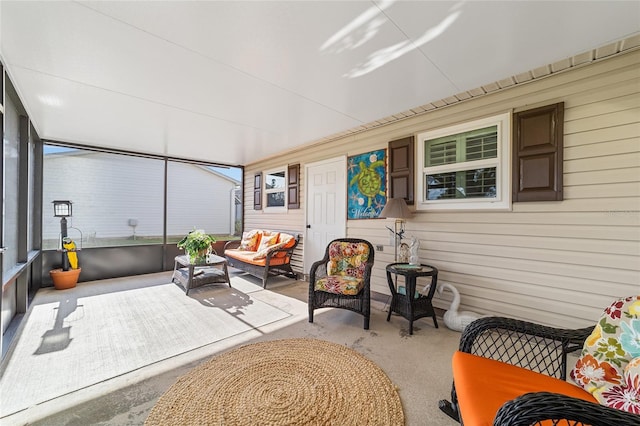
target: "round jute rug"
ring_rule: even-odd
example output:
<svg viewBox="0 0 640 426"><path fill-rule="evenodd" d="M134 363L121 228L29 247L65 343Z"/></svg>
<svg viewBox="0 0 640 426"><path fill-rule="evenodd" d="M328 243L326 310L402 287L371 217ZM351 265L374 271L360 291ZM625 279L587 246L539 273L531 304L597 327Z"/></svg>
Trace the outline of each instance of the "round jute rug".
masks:
<svg viewBox="0 0 640 426"><path fill-rule="evenodd" d="M176 382L158 401L148 416L145 425L295 425L404 425L404 414L397 390L383 371L374 363L350 348L322 340L302 338L268 341L247 345L220 355L195 368Z"/></svg>

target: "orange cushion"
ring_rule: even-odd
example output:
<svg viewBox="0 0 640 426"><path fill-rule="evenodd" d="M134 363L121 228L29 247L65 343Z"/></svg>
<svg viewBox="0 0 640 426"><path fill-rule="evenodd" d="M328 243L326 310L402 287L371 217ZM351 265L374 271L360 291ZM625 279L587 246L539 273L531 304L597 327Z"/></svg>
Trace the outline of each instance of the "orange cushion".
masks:
<svg viewBox="0 0 640 426"><path fill-rule="evenodd" d="M460 413L465 426L488 426L493 425L493 420L499 408L506 402L526 393L543 391L557 393L597 403L593 396L579 387L565 381L509 364L458 351L454 354L452 362L455 387L459 403Z"/></svg>
<svg viewBox="0 0 640 426"><path fill-rule="evenodd" d="M252 251L244 251L233 249L228 249L223 253L227 256L241 261L247 263L259 266L266 266L266 258L258 259L254 259L256 253ZM280 258L272 258L269 265L279 265L286 264L288 259L284 257Z"/></svg>

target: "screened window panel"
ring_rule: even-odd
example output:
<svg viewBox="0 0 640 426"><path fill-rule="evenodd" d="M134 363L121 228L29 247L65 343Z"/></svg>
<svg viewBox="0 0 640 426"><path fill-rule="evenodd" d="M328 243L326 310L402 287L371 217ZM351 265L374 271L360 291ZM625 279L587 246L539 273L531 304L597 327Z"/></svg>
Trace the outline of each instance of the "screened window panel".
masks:
<svg viewBox="0 0 640 426"><path fill-rule="evenodd" d="M284 194L284 192L277 192L273 193L268 193L267 196L267 207L284 207L285 203Z"/></svg>
<svg viewBox="0 0 640 426"><path fill-rule="evenodd" d="M266 202L266 207L285 207L286 203L286 186L287 178L285 170L277 170L279 171L265 173L264 186Z"/></svg>
<svg viewBox="0 0 640 426"><path fill-rule="evenodd" d="M222 176L221 170L209 165L172 161L168 161L167 166L167 242L174 243L180 240L189 232L195 229L201 229L217 238L232 235L240 228L242 205L238 203L237 182L232 178ZM240 169L231 168L235 170L226 170L231 174L236 171L240 178Z"/></svg>
<svg viewBox="0 0 640 426"><path fill-rule="evenodd" d="M466 161L471 161L492 158L497 158L497 133L495 130L488 133L472 136L466 139Z"/></svg>
<svg viewBox="0 0 640 426"><path fill-rule="evenodd" d="M19 134L20 122L17 107L11 96L5 96L5 124L3 141L4 159L4 213L2 218L3 222L4 239L3 244L7 249L2 256L3 262L2 266L5 278L9 275L9 271L16 267L18 260L18 213L18 189L19 167Z"/></svg>
<svg viewBox="0 0 640 426"><path fill-rule="evenodd" d="M272 189L280 190L284 190L285 186L285 171L275 172L266 174L265 179L265 187L267 190Z"/></svg>
<svg viewBox="0 0 640 426"><path fill-rule="evenodd" d="M43 249L57 249L60 233L60 218L53 217L52 201L57 200L72 200L72 217L68 218L69 236L81 248L152 244L163 243L164 193L164 160L45 145L43 164ZM81 238L81 245L76 241Z"/></svg>
<svg viewBox="0 0 640 426"><path fill-rule="evenodd" d="M456 172L451 172L449 173L443 173L426 176L427 200L452 199L456 198L455 194L456 190Z"/></svg>
<svg viewBox="0 0 640 426"><path fill-rule="evenodd" d="M426 142L428 147L425 151L428 157L425 160L425 164L430 167L456 163L457 161L457 142L454 138L453 140L449 137L445 138L442 138Z"/></svg>
<svg viewBox="0 0 640 426"><path fill-rule="evenodd" d="M488 159L497 157L497 126L493 126L485 128L425 141L425 167L432 167L478 160Z"/></svg>
<svg viewBox="0 0 640 426"><path fill-rule="evenodd" d="M496 197L496 168L483 168L485 169L468 170L464 172L464 177L465 181L464 190L465 198L474 198L485 197L492 198Z"/></svg>
<svg viewBox="0 0 640 426"><path fill-rule="evenodd" d="M434 174L426 176L426 186L427 190L426 199L431 200L458 199L496 197L496 168L484 168L468 170Z"/></svg>

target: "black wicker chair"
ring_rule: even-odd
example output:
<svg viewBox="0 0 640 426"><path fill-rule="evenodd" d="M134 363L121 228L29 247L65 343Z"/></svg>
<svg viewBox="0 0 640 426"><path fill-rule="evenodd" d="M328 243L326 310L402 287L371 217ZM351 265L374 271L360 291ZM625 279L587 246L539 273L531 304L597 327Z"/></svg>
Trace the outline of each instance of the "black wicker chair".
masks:
<svg viewBox="0 0 640 426"><path fill-rule="evenodd" d="M323 259L316 262L312 265L310 272L308 305L309 313L309 322L313 323L314 309L329 307L346 309L364 315L364 329L369 329L370 311L370 285L371 271L374 261L374 248L367 240L350 238L342 238L331 241L327 247ZM332 256L336 250L343 250L339 247L363 247L365 252L361 258L363 262L358 268L354 268L354 273L362 277L363 287L357 294L353 295L338 293L316 289L316 283L320 280L326 280L329 275L328 266Z"/></svg>
<svg viewBox="0 0 640 426"><path fill-rule="evenodd" d="M567 371L567 354L581 349L586 338L591 334L593 327L573 330L559 329L508 318L496 317L480 318L467 326L462 335L459 348L460 351L504 362L565 380ZM505 403L496 414L493 425L512 426L537 425L549 420L552 425L635 426L640 425L640 416L601 405L558 394L546 392L537 392L526 394ZM451 401L441 400L438 405L442 411L462 424L459 413L458 401L454 384L451 394Z"/></svg>

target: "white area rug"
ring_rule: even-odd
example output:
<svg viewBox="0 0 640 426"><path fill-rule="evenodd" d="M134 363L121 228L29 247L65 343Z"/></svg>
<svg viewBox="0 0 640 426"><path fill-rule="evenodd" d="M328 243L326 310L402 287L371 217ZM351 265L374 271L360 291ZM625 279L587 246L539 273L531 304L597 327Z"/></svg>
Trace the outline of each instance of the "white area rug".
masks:
<svg viewBox="0 0 640 426"><path fill-rule="evenodd" d="M193 289L187 297L182 289L169 281L167 274L153 274L128 281L104 280L91 283L81 283L74 289L60 291L45 288L37 293L16 346L0 378L0 394L2 398L0 417L4 417L32 406L154 363L288 317L288 313L266 302L251 297L252 292L264 292L262 288L240 278L232 279L233 289L224 284Z"/></svg>

